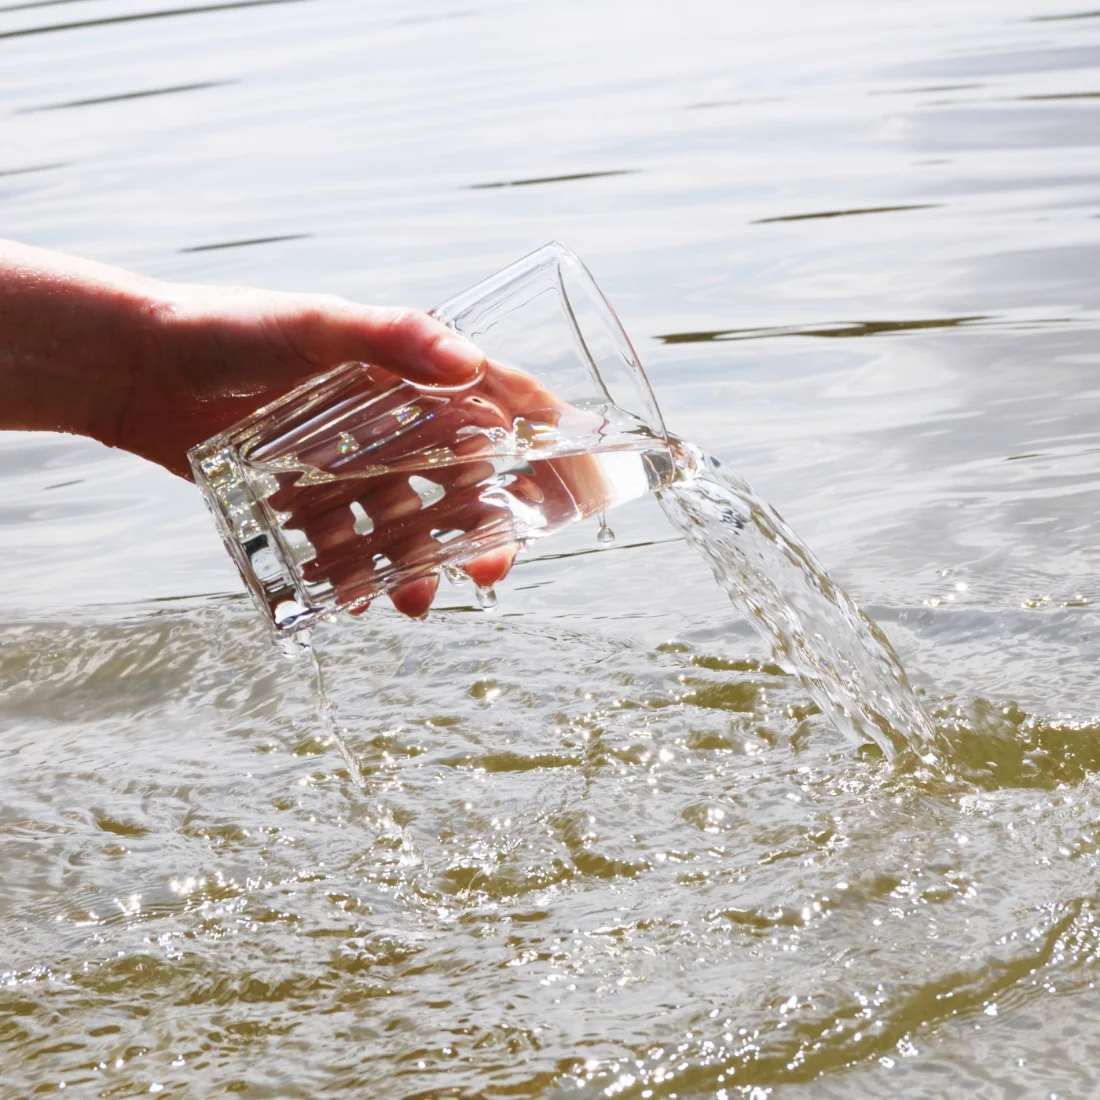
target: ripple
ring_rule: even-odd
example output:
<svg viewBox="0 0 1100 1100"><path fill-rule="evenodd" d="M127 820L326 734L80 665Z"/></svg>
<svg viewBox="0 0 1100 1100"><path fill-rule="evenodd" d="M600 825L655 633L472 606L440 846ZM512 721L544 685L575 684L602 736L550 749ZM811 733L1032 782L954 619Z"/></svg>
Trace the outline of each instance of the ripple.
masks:
<svg viewBox="0 0 1100 1100"><path fill-rule="evenodd" d="M663 344L702 343L798 336L834 339L860 338L894 333L965 327L996 320L988 315L972 315L957 317L851 322L840 322L827 326L782 326L763 328L741 328L707 331L674 333L656 336Z"/></svg>
<svg viewBox="0 0 1100 1100"><path fill-rule="evenodd" d="M304 672L272 651L192 487L83 440L9 433L0 442L8 563L0 644L0 1060L9 1092L150 1095L576 1097L847 1098L1097 1094L1100 741L1096 679L1096 374L1095 13L944 3L900 20L865 3L743 18L717 4L564 6L557 21L528 4L445 12L421 0L386 16L349 3L256 12L203 0L68 7L3 0L8 37L26 34L0 67L10 103L58 104L239 76L216 119L191 118L199 98L3 115L5 232L179 279L207 252L243 283L330 290L367 301L435 302L527 249L531 226L565 223L634 334L667 418L758 479L889 632L936 718L946 774L839 744L797 683L742 627L724 622L714 587L649 512L616 511L617 549L599 550L594 526L554 536L501 585L503 615L490 622L454 592L424 625L381 609L316 633L339 733L363 776L354 784ZM844 216L876 205L941 207L915 216ZM760 236L750 219L816 216Z"/></svg>
<svg viewBox="0 0 1100 1100"><path fill-rule="evenodd" d="M938 208L938 204L902 204L900 205L869 207L775 216L755 220L750 224L766 224L782 222L791 222L879 214Z"/></svg>
<svg viewBox="0 0 1100 1100"><path fill-rule="evenodd" d="M33 165L14 168L0 169L0 177L4 177L17 176L34 173L53 170L69 166L69 162L55 162L52 163Z"/></svg>
<svg viewBox="0 0 1100 1100"><path fill-rule="evenodd" d="M313 234L286 234L272 236L214 243L187 247L179 250L180 253L196 253L248 247L306 239L312 238Z"/></svg>
<svg viewBox="0 0 1100 1100"><path fill-rule="evenodd" d="M528 186L602 178L636 174L638 170L634 169L595 171L504 181L472 184L467 186L467 190L478 190Z"/></svg>
<svg viewBox="0 0 1100 1100"><path fill-rule="evenodd" d="M12 39L58 32L163 19L191 15L305 2L310 0L230 0L228 2L181 8L132 13L101 17L94 19L0 31L0 39Z"/></svg>
<svg viewBox="0 0 1100 1100"><path fill-rule="evenodd" d="M238 82L231 80L218 80L184 84L160 88L142 90L97 97L87 98L19 109L16 113L23 114L44 112L101 105L105 104L157 97L232 85Z"/></svg>

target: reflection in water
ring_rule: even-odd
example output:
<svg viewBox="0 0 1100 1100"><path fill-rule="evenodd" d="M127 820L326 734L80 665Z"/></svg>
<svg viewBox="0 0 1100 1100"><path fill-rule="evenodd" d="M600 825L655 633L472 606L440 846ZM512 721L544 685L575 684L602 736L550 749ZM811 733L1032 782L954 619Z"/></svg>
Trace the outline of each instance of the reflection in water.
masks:
<svg viewBox="0 0 1100 1100"><path fill-rule="evenodd" d="M1032 17L1032 22L1045 22L1068 21L1095 19L1100 19L1100 10L1087 11L1071 13L1039 16Z"/></svg>
<svg viewBox="0 0 1100 1100"><path fill-rule="evenodd" d="M704 110L735 106L757 105L783 102L784 97L776 96L755 97L694 103L686 105L685 110Z"/></svg>
<svg viewBox="0 0 1100 1100"><path fill-rule="evenodd" d="M962 83L958 84L946 84L897 89L889 89L873 90L869 93L874 96L901 95L926 94L979 89L987 86L982 83Z"/></svg>
<svg viewBox="0 0 1100 1100"><path fill-rule="evenodd" d="M197 253L227 249L239 248L298 240L309 239L313 234L288 234L243 240L220 242L183 248L179 249L179 253Z"/></svg>
<svg viewBox="0 0 1100 1100"><path fill-rule="evenodd" d="M113 95L75 100L20 109L17 113L34 113L105 104L153 97L226 86L238 82L231 80L220 80L194 83L161 88L144 90Z"/></svg>
<svg viewBox="0 0 1100 1100"><path fill-rule="evenodd" d="M104 89L178 87L234 74L242 84L174 102L157 97L0 118L4 234L118 261L159 277L318 290L364 301L429 304L554 235L579 247L636 337L668 420L759 485L890 637L932 718L951 775L934 776L840 744L808 695L728 612L706 569L650 506L614 512L615 549L602 550L594 522L519 562L490 621L469 587L447 589L428 625L379 610L323 629L317 639L348 759L318 715L307 671L272 655L192 486L72 437L0 435L0 756L0 1092L174 1095L456 1097L829 1100L1099 1095L1100 825L1100 560L1100 325L1096 99L1100 12L1065 12L1065 0L927 0L919 15L869 0L768 6L628 3L474 4L445 18L433 2L187 6L83 0L60 36L29 8L0 20L0 97L13 104L63 104ZM842 214L873 200L897 216L805 218L781 231L749 226L785 210ZM491 202L468 181L499 181Z"/></svg>
<svg viewBox="0 0 1100 1100"><path fill-rule="evenodd" d="M171 18L180 16L308 2L312 0L231 0L227 2L171 9L106 16L94 19L0 31L0 39L20 38L50 33Z"/></svg>
<svg viewBox="0 0 1100 1100"><path fill-rule="evenodd" d="M1019 101L1051 101L1060 100L1093 99L1100 98L1100 92L1090 91L1091 92L1039 94L1014 97Z"/></svg>
<svg viewBox="0 0 1100 1100"><path fill-rule="evenodd" d="M67 162L57 162L55 163L43 164L14 168L4 169L0 169L0 177L15 176L52 170L69 166Z"/></svg>
<svg viewBox="0 0 1100 1100"><path fill-rule="evenodd" d="M790 222L864 215L928 209L933 209L938 204L906 204L900 205L860 208L768 217L756 220L751 224L765 224L779 222Z"/></svg>
<svg viewBox="0 0 1100 1100"><path fill-rule="evenodd" d="M492 189L508 187L516 187L608 177L636 174L636 170L616 170L585 172L554 176L523 179L508 181L483 183L468 185L467 189L472 190Z"/></svg>
<svg viewBox="0 0 1100 1100"><path fill-rule="evenodd" d="M701 343L764 339L795 336L835 339L859 338L890 333L969 326L994 319L983 315L972 316L905 320L901 321L873 321L835 324L827 327L813 328L797 326L781 326L769 328L752 328L664 334L654 337L665 344Z"/></svg>

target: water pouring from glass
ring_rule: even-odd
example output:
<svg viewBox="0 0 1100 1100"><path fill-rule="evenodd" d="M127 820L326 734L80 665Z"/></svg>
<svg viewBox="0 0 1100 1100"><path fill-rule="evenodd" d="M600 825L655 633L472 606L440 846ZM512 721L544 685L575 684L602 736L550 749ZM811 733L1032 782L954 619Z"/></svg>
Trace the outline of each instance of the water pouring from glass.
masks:
<svg viewBox="0 0 1100 1100"><path fill-rule="evenodd" d="M476 579L488 554L510 558L518 547L659 486L673 476L668 438L653 394L622 326L580 260L562 245L550 244L437 308L432 314L486 351L488 367L474 383L455 388L416 386L370 364L348 363L305 384L190 453L195 476L250 590L278 635L295 633L340 610L362 611L375 597L446 570L465 569Z"/></svg>
<svg viewBox="0 0 1100 1100"><path fill-rule="evenodd" d="M433 310L433 315L485 351L489 365L473 383L457 388L418 386L369 364L349 363L310 381L189 453L195 476L241 574L277 638L288 638L343 609L357 614L383 593L434 581L438 573L500 571L517 549L573 523L653 490L674 526L705 559L735 606L770 645L782 666L799 676L829 720L858 743L871 738L889 755L914 749L926 758L935 736L886 637L829 577L785 522L738 475L668 432L637 355L611 307L577 255L553 242ZM481 592L483 607L496 602L491 593Z"/></svg>

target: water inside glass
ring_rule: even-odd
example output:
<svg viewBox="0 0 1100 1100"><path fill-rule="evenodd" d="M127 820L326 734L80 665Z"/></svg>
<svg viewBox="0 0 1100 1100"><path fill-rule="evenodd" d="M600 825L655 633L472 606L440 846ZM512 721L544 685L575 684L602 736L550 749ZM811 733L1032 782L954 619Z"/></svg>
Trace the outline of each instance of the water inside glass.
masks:
<svg viewBox="0 0 1100 1100"><path fill-rule="evenodd" d="M192 455L196 475L243 576L280 632L300 630L324 614L363 606L381 593L505 545L524 544L658 487L672 475L665 443L648 425L604 400L565 404L529 375L493 364L475 385L451 391L418 387L365 364L348 364L296 390L253 416L241 427L211 441Z"/></svg>

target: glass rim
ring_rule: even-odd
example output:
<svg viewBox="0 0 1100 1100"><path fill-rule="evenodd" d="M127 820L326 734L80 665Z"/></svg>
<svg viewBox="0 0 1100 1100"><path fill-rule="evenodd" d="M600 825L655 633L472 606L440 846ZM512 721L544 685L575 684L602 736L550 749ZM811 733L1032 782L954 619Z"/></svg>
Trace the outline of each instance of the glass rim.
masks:
<svg viewBox="0 0 1100 1100"><path fill-rule="evenodd" d="M451 297L429 311L429 315L451 328L461 314L488 297L506 292L545 266L552 258L569 266L601 308L623 350L643 396L647 422L665 444L669 445L668 431L661 410L640 359L618 315L584 261L571 249L557 240L552 240ZM566 311L585 352L594 380L600 385L611 404L619 404L608 390L599 368L588 350L585 336L568 301L568 293L562 283Z"/></svg>

